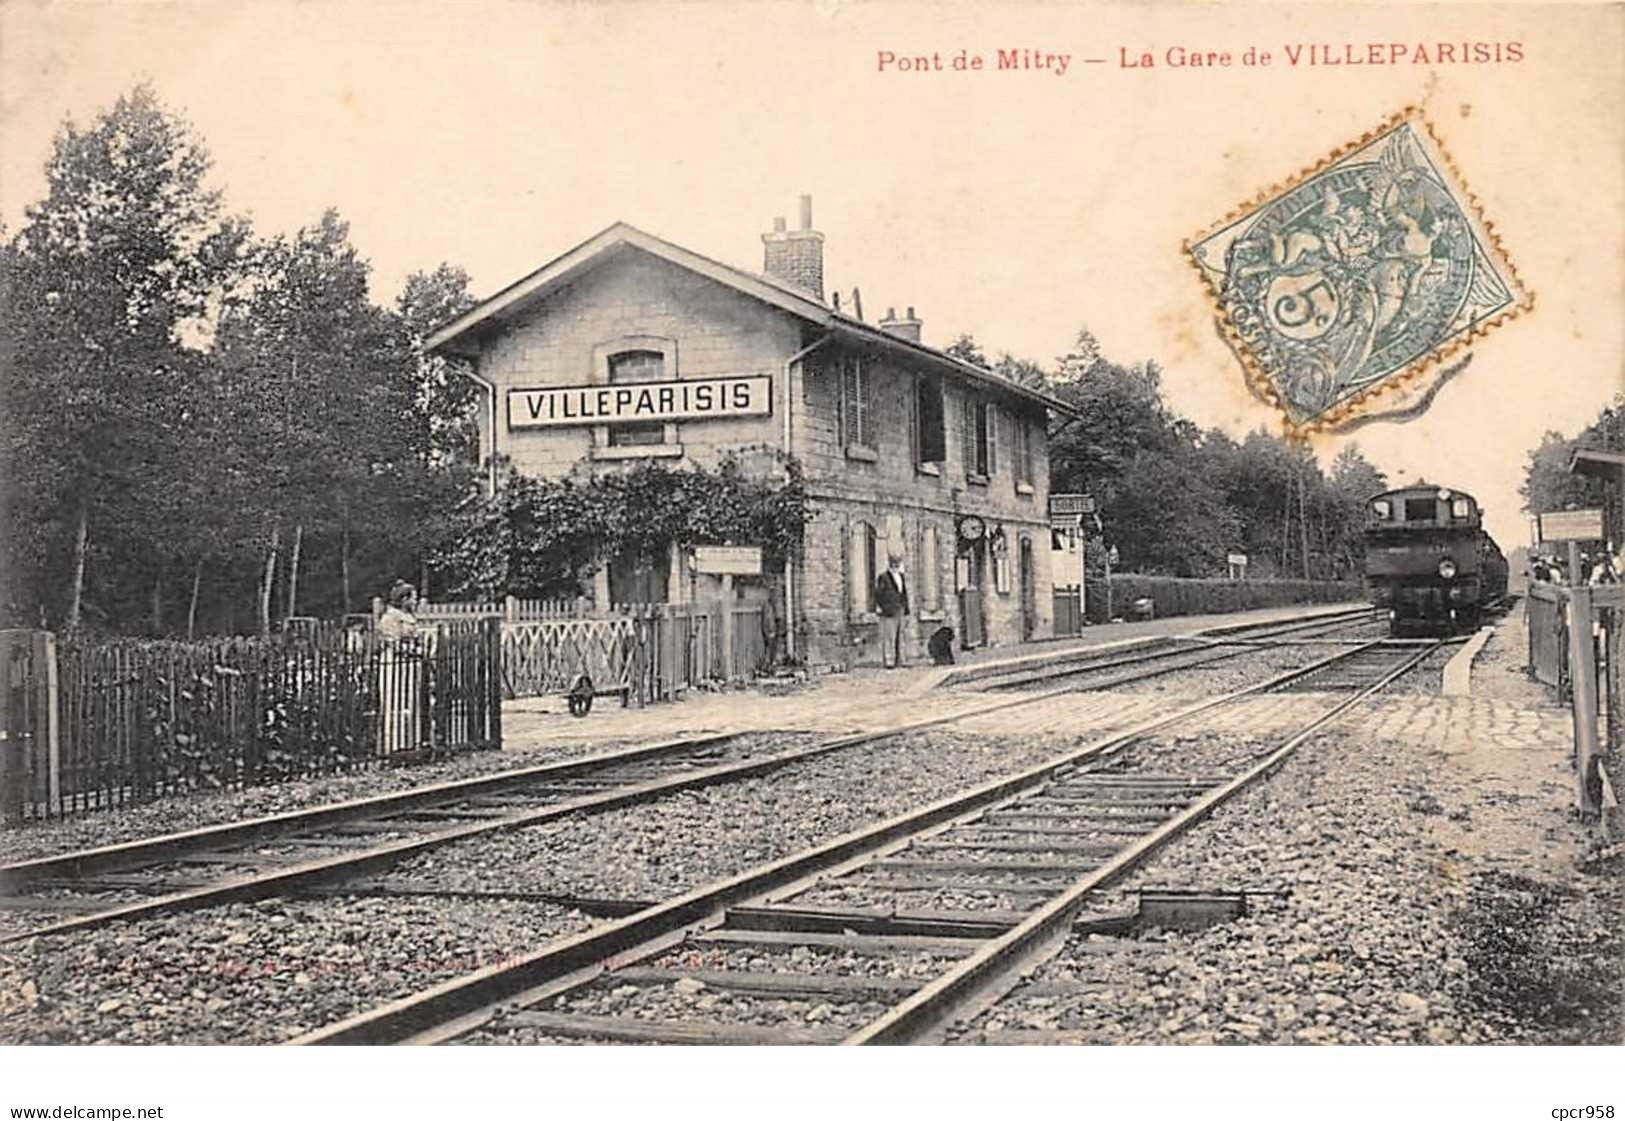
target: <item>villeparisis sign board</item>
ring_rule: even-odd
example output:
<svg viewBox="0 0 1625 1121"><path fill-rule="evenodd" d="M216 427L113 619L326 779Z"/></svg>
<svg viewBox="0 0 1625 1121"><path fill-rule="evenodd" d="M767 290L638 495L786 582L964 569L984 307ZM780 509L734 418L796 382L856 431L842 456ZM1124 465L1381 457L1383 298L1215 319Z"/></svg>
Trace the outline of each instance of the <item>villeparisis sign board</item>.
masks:
<svg viewBox="0 0 1625 1121"><path fill-rule="evenodd" d="M1602 509L1587 509L1538 514L1539 532L1541 542L1566 541L1587 541L1600 540L1604 537Z"/></svg>
<svg viewBox="0 0 1625 1121"><path fill-rule="evenodd" d="M770 415L772 410L771 376L731 376L630 384L509 389L508 394L509 429L726 418Z"/></svg>
<svg viewBox="0 0 1625 1121"><path fill-rule="evenodd" d="M760 575L762 570L762 552L759 546L696 546L693 555L693 567L696 572L704 574L733 575Z"/></svg>

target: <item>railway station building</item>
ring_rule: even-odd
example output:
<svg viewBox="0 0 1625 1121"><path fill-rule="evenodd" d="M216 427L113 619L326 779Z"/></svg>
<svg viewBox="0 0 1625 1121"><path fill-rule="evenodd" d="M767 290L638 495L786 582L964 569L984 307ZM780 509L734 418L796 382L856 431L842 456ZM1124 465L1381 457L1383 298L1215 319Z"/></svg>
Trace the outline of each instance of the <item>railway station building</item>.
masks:
<svg viewBox="0 0 1625 1121"><path fill-rule="evenodd" d="M593 471L613 471L646 459L712 468L730 454L751 470L783 472L775 452L787 452L801 463L813 511L800 554L781 572L719 582L674 548L663 564L609 557L587 592L597 603L714 602L724 585L742 602L767 600L788 621L790 651L812 664L879 664L881 656L873 585L892 553L902 554L912 609L903 640L910 659L923 659L928 638L946 624L961 649L1051 636L1053 630L1046 434L1052 414L1069 412L1064 402L925 345L913 307L871 323L824 292L823 235L812 227L811 201L803 196L798 229L779 219L766 235L760 273L723 264L623 223L611 226L492 296L430 336L430 351L463 360L486 391L481 427L481 456L538 476L563 477L585 461Z"/></svg>

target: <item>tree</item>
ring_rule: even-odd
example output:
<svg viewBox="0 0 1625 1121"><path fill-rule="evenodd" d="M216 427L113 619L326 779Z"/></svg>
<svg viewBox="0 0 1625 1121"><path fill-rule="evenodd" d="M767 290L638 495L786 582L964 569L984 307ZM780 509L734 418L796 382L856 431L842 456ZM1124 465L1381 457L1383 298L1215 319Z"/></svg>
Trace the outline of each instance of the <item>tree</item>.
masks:
<svg viewBox="0 0 1625 1121"><path fill-rule="evenodd" d="M992 365L981 347L971 335L962 333L944 349L944 353L961 361L990 370Z"/></svg>
<svg viewBox="0 0 1625 1121"><path fill-rule="evenodd" d="M188 461L180 449L201 364L194 343L231 272L246 227L224 217L219 194L205 185L210 156L185 121L161 105L150 87L140 85L83 130L70 120L58 131L47 167L47 197L29 207L5 260L5 329L7 436L3 447L5 476L17 486L9 517L7 548L6 563L23 565L30 594L70 628L80 625L94 543L116 541L129 562L99 574L106 599L119 599L134 585L161 579L168 543L180 527L161 515L174 509L154 499L183 483ZM66 586L48 588L47 572L68 571Z"/></svg>
<svg viewBox="0 0 1625 1121"><path fill-rule="evenodd" d="M1602 507L1605 511L1605 533L1617 544L1625 535L1625 526L1621 526L1621 510L1617 503L1610 505L1604 481L1570 473L1569 467L1574 451L1580 448L1625 452L1625 394L1618 394L1594 421L1572 439L1554 431L1545 432L1539 445L1528 453L1524 480L1519 489L1525 513L1536 514L1574 508Z"/></svg>
<svg viewBox="0 0 1625 1121"><path fill-rule="evenodd" d="M415 387L417 411L423 427L417 437L431 467L460 462L473 465L478 459L477 409L481 403L479 386L468 375L465 361L425 353L425 341L435 330L473 307L476 302L469 291L469 276L463 268L443 262L430 272L415 272L408 276L394 307L415 360Z"/></svg>

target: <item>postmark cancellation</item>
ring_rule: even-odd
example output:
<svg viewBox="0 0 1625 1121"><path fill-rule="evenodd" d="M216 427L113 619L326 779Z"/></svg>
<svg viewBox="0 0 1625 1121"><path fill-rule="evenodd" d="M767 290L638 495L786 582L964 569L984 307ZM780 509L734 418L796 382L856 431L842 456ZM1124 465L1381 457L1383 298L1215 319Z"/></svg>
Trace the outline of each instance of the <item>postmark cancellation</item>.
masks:
<svg viewBox="0 0 1625 1121"><path fill-rule="evenodd" d="M1252 392L1282 409L1290 431L1331 430L1384 416L1399 418L1426 406L1451 354L1531 306L1533 301L1449 156L1419 111L1404 111L1280 186L1269 189L1185 246L1214 299L1222 332L1241 361Z"/></svg>

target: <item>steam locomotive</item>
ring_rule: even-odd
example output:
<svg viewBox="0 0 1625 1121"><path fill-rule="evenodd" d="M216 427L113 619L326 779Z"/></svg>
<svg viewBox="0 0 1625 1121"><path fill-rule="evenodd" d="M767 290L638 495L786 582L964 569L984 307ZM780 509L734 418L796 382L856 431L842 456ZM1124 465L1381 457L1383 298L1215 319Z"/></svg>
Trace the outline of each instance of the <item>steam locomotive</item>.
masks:
<svg viewBox="0 0 1625 1121"><path fill-rule="evenodd" d="M1365 582L1375 607L1388 610L1391 634L1399 635L1409 630L1440 632L1475 629L1485 609L1506 597L1508 565L1498 546L1482 527L1482 509L1471 495L1428 483L1375 495L1367 501L1365 521Z"/></svg>

